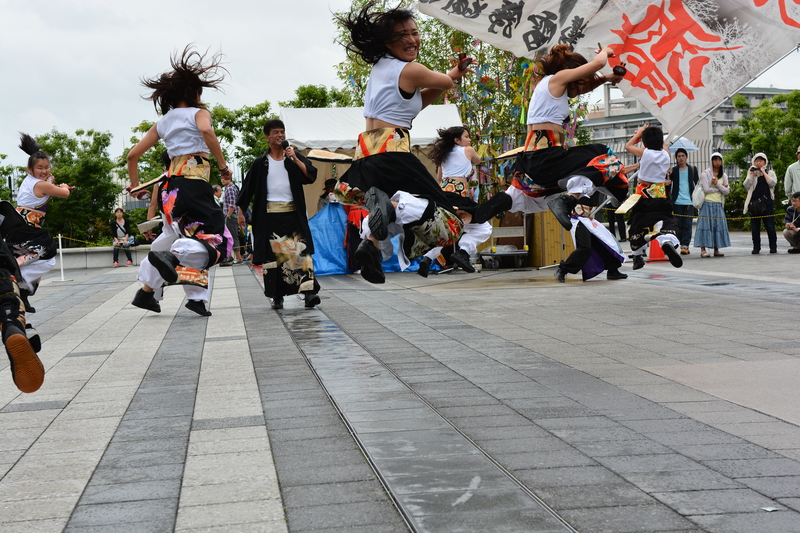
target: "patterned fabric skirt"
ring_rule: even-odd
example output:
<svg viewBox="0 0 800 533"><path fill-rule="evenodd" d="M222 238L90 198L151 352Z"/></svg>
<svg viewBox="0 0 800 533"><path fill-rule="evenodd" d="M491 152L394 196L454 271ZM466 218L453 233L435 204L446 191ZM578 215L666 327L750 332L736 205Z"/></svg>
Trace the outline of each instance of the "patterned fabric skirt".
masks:
<svg viewBox="0 0 800 533"><path fill-rule="evenodd" d="M713 202L705 201L702 206L699 212L694 244L695 247L704 247L721 248L731 246L729 234L723 204L719 202Z"/></svg>
<svg viewBox="0 0 800 533"><path fill-rule="evenodd" d="M19 226L9 231L5 238L6 244L15 257L19 257L27 255L37 256L37 259L46 260L55 257L58 248L54 240L46 230L40 227L36 227L29 225Z"/></svg>
<svg viewBox="0 0 800 533"><path fill-rule="evenodd" d="M275 259L262 265L264 281L264 292L267 297L274 298L293 294L319 291L319 285L314 276L312 256L305 254L306 244L299 225L297 213L292 211L279 213L268 213L266 226L270 235L269 240L269 247Z"/></svg>
<svg viewBox="0 0 800 533"><path fill-rule="evenodd" d="M539 196L556 193L562 190L558 181L573 176L584 176L591 180L595 187L606 187L613 196L619 200L624 200L628 194L628 182L623 166L614 152L603 144L591 144L565 149L559 145L518 153L514 167L515 177L512 185L531 196ZM543 188L547 191L541 193L536 190Z"/></svg>
<svg viewBox="0 0 800 533"><path fill-rule="evenodd" d="M183 174L173 174L160 185L159 203L167 225L175 221L184 236L198 240L205 245L209 253L208 268L231 254L232 241L226 228L224 214L217 206L212 188L208 181L210 167L207 158L193 156L178 156L172 159L170 172L183 172Z"/></svg>

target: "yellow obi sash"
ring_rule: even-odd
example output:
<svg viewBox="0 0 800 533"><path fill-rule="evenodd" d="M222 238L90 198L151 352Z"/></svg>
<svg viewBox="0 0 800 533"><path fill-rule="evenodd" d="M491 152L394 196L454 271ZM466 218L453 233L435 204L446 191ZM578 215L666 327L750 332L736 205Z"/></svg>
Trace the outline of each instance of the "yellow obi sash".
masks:
<svg viewBox="0 0 800 533"><path fill-rule="evenodd" d="M651 198L655 199L660 198L667 198L665 184L663 183L654 183L639 181L636 188L636 193L646 198Z"/></svg>
<svg viewBox="0 0 800 533"><path fill-rule="evenodd" d="M470 197L470 192L468 186L464 183L468 181L468 178L449 177L442 178L441 189L446 192L451 192L463 197Z"/></svg>
<svg viewBox="0 0 800 533"><path fill-rule="evenodd" d="M358 138L356 150L353 161L379 153L392 152L411 152L411 148L410 135L408 129L402 128L377 128L377 129L366 131L360 134Z"/></svg>
<svg viewBox="0 0 800 533"><path fill-rule="evenodd" d="M268 201L266 208L267 213L281 213L292 212L296 210L295 205L293 201L287 202L276 202Z"/></svg>
<svg viewBox="0 0 800 533"><path fill-rule="evenodd" d="M555 146L563 146L564 142L564 133L550 130L529 130L527 136L524 151L535 151L541 149L549 148Z"/></svg>
<svg viewBox="0 0 800 533"><path fill-rule="evenodd" d="M169 177L178 176L193 179L202 179L208 182L211 170L209 160L202 156L194 154L189 155L182 155L173 157L170 164L168 175Z"/></svg>
<svg viewBox="0 0 800 533"><path fill-rule="evenodd" d="M22 216L25 220L28 225L38 228L40 228L43 221L45 217L45 213L29 209L25 207L17 207L16 209Z"/></svg>

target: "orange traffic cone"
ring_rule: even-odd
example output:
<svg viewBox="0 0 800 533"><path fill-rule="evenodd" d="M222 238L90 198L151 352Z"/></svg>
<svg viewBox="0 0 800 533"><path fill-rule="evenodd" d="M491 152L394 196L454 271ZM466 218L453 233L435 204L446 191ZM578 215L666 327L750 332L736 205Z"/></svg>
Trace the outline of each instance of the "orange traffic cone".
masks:
<svg viewBox="0 0 800 533"><path fill-rule="evenodd" d="M649 256L646 262L668 262L669 260L665 255L661 246L657 239L653 238L649 243Z"/></svg>

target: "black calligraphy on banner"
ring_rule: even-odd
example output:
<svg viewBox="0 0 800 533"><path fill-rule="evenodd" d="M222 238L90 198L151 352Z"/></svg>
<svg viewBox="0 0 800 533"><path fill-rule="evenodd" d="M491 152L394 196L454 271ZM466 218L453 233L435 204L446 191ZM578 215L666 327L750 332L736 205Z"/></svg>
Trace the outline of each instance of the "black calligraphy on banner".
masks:
<svg viewBox="0 0 800 533"><path fill-rule="evenodd" d="M496 27L502 27L502 36L510 40L513 35L513 29L519 25L522 19L522 12L524 5L524 0L518 2L514 2L507 0L503 0L503 5L492 12L489 16L489 20L491 24L488 29L489 33L497 34Z"/></svg>
<svg viewBox="0 0 800 533"><path fill-rule="evenodd" d="M449 0L448 4L443 7L442 10L452 14L463 16L464 18L473 19L479 17L489 4L479 2L481 0L473 0L471 3L470 0Z"/></svg>
<svg viewBox="0 0 800 533"><path fill-rule="evenodd" d="M572 21L570 26L564 28L561 33L559 43L564 44L570 44L574 45L579 39L584 37L586 35L582 32L584 24L584 19L578 16L575 16Z"/></svg>
<svg viewBox="0 0 800 533"><path fill-rule="evenodd" d="M533 14L527 18L532 24L532 29L523 34L523 39L527 47L529 52L535 51L551 42L555 35L557 30L557 14L547 11L545 11L540 14Z"/></svg>

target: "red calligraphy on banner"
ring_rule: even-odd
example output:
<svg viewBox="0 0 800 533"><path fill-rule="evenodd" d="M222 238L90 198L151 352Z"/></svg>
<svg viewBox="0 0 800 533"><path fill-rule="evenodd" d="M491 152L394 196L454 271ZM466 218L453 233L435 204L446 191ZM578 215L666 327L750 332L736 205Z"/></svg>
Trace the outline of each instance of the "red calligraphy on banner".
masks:
<svg viewBox="0 0 800 533"><path fill-rule="evenodd" d="M710 46L714 43L721 43L722 39L717 35L707 32L684 7L680 0L664 0L658 5L649 5L641 22L633 23L625 13L621 29L611 31L622 39L623 43L610 45L617 55L608 62L613 66L626 60L628 72L626 76L632 86L646 90L650 97L661 107L674 99L680 93L690 100L695 99L693 89L703 87L703 70L712 59L705 52L734 50L741 47Z"/></svg>
<svg viewBox="0 0 800 533"><path fill-rule="evenodd" d="M786 0L778 0L780 13L782 21L787 25L797 28L800 28L800 23L796 20L789 16L786 4ZM765 5L772 0L754 0L755 7L761 7ZM800 5L800 0L792 0L796 5Z"/></svg>

